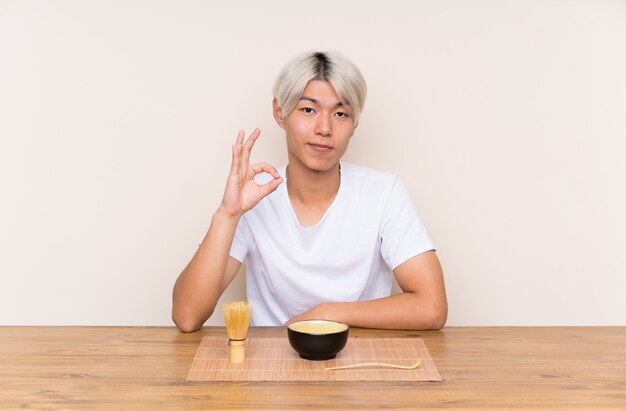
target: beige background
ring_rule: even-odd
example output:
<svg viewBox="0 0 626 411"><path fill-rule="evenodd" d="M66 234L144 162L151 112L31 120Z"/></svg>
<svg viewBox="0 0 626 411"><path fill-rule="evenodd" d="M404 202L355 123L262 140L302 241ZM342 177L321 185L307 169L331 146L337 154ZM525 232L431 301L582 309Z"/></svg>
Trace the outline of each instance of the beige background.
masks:
<svg viewBox="0 0 626 411"><path fill-rule="evenodd" d="M273 122L270 109L272 81L284 63L294 54L309 49L338 49L358 64L369 83L369 94L362 120L345 160L401 174L437 246L445 271L450 308L449 325L626 325L626 256L625 249L626 209L626 1L376 1L258 2L249 0L228 2L127 1L0 1L0 324L170 325L172 283L195 251L220 200L229 162L230 146L239 128L263 130L252 160L282 165L286 160L282 132ZM227 292L227 299L243 297L246 285L241 274Z"/></svg>

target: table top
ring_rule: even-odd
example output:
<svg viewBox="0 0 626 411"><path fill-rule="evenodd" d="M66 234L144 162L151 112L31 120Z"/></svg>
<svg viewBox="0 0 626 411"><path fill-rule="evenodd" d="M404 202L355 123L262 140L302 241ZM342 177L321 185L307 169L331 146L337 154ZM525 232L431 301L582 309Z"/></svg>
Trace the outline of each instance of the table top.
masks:
<svg viewBox="0 0 626 411"><path fill-rule="evenodd" d="M445 408L463 410L508 409L626 410L626 327L450 327L430 332L351 329L351 336L423 338L444 382L187 382L186 377L202 336L226 334L223 327L207 327L195 333L185 334L168 327L0 327L0 408L91 409L178 409L201 408L228 409L287 409L378 408L401 409ZM286 336L284 327L252 327L249 332L250 337Z"/></svg>

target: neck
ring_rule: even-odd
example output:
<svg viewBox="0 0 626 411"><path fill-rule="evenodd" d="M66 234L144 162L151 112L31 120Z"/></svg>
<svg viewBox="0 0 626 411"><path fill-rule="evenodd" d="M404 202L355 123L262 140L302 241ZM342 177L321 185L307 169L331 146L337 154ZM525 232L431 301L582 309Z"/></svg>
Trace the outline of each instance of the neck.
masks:
<svg viewBox="0 0 626 411"><path fill-rule="evenodd" d="M297 167L296 164L290 163L287 167L286 173L287 177L287 187L290 198L303 204L316 205L324 205L331 202L335 197L339 189L340 183L340 169L338 164L329 170L323 171L317 171L302 167Z"/></svg>

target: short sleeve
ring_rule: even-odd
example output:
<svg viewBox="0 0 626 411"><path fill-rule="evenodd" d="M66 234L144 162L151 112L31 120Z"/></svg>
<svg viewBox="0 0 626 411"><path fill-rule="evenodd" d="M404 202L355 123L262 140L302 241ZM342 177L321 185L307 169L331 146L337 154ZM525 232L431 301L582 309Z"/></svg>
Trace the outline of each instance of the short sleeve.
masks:
<svg viewBox="0 0 626 411"><path fill-rule="evenodd" d="M380 230L381 250L383 258L389 267L393 270L402 263L417 255L435 248L412 202L408 192L400 179L396 177L390 192L383 216Z"/></svg>
<svg viewBox="0 0 626 411"><path fill-rule="evenodd" d="M246 256L250 248L250 240L251 236L249 228L245 218L241 218L238 223L234 236L229 255L242 263L243 263Z"/></svg>

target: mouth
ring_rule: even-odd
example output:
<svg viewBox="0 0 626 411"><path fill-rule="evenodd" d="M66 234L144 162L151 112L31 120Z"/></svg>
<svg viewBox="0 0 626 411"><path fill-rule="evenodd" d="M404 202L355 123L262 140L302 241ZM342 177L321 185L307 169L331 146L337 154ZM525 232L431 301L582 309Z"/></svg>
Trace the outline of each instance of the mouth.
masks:
<svg viewBox="0 0 626 411"><path fill-rule="evenodd" d="M317 151L324 152L331 150L333 149L331 148L333 147L322 144L309 143L309 146L313 149Z"/></svg>

